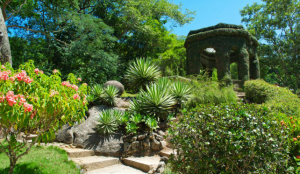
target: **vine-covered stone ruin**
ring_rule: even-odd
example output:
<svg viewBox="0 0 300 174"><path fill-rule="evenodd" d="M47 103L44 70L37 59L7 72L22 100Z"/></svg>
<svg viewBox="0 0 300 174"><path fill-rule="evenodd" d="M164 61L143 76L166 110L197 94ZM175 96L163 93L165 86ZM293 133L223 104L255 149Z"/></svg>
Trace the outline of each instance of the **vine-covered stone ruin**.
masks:
<svg viewBox="0 0 300 174"><path fill-rule="evenodd" d="M223 80L225 79L231 81L230 64L236 62L238 67L238 80L246 81L250 79L260 79L259 60L257 54L257 50L258 42L256 38L247 31L240 25L236 25L220 23L217 25L197 30L190 31L185 42L185 46L187 55L186 65L187 64L187 75L199 74L200 70L207 70L211 75L213 68L217 68L218 79Z"/></svg>

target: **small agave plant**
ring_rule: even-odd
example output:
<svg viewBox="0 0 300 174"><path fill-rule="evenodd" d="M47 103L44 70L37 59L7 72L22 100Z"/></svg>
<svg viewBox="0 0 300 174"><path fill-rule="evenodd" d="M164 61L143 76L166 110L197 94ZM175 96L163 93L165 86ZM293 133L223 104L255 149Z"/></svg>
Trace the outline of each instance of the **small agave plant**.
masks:
<svg viewBox="0 0 300 174"><path fill-rule="evenodd" d="M103 135L107 135L113 133L117 130L119 125L121 124L124 113L122 111L116 110L105 110L101 112L99 116L98 123L96 126L96 131Z"/></svg>
<svg viewBox="0 0 300 174"><path fill-rule="evenodd" d="M102 99L103 103L104 103L110 106L115 106L116 104L116 99L118 95L119 90L114 86L109 85L104 89L104 93Z"/></svg>
<svg viewBox="0 0 300 174"><path fill-rule="evenodd" d="M127 71L126 70L125 78L128 80L128 84L137 89L141 88L144 89L145 89L146 86L151 84L151 83L156 81L162 75L158 65L148 59L137 59L136 61L129 65L129 67Z"/></svg>

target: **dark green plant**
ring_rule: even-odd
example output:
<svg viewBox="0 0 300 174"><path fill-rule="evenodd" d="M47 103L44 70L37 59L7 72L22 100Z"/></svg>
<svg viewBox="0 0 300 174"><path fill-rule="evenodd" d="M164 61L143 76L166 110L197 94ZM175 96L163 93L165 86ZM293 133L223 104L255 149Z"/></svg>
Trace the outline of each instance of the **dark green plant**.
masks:
<svg viewBox="0 0 300 174"><path fill-rule="evenodd" d="M280 121L274 120L267 107L256 105L238 105L240 104L226 105L224 104L219 106L209 105L200 105L192 109L185 112L178 122L173 122L168 134L172 137L171 144L177 151L177 157L171 156L170 161L173 171L189 174L200 173L237 173L241 174L256 173L287 173L287 164L289 157L289 138L288 131L280 123Z"/></svg>
<svg viewBox="0 0 300 174"><path fill-rule="evenodd" d="M136 61L129 65L129 67L127 71L126 70L125 78L127 79L127 83L132 87L136 89L143 88L144 90L146 86L155 81L161 76L161 72L159 69L158 65L148 59L137 59Z"/></svg>
<svg viewBox="0 0 300 174"><path fill-rule="evenodd" d="M97 132L103 135L107 135L115 132L117 129L119 125L118 117L115 116L114 113L116 111L112 110L105 110L101 112L98 121L98 125L97 123L96 128Z"/></svg>

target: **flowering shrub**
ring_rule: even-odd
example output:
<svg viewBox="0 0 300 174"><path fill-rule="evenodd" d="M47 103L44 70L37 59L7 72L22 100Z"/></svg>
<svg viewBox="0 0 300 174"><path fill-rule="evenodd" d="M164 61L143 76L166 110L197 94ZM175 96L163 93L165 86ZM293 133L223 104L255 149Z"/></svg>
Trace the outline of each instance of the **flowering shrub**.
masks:
<svg viewBox="0 0 300 174"><path fill-rule="evenodd" d="M184 113L178 122L172 123L169 133L172 138L171 143L174 148L178 150L177 157L171 156L170 161L172 168L174 172L191 173L246 173L287 173L287 165L289 157L289 149L290 142L287 140L290 138L287 130L280 122L272 119L269 109L265 107L261 107L257 105L241 105L237 104L227 105L224 104L220 106L215 106L201 105Z"/></svg>
<svg viewBox="0 0 300 174"><path fill-rule="evenodd" d="M0 129L2 129L6 140L9 145L6 150L0 141L0 151L4 152L10 159L10 174L12 172L17 160L22 156L28 153L31 147L37 142L43 141L46 142L54 138L55 138L55 132L63 125L67 123L72 124L76 121L80 121L84 116L87 108L85 95L87 91L87 85L83 84L79 86L75 85L80 81L72 74L70 74L67 82L61 82L60 73L56 70L53 71L53 75L48 76L38 69L34 67L33 61L29 61L23 65L17 70L12 69L8 63L5 67L2 65L0 69ZM18 142L17 140L17 136L22 131L27 136L31 133L37 134L37 138L35 138L25 151L21 152L20 149L26 146L26 141Z"/></svg>

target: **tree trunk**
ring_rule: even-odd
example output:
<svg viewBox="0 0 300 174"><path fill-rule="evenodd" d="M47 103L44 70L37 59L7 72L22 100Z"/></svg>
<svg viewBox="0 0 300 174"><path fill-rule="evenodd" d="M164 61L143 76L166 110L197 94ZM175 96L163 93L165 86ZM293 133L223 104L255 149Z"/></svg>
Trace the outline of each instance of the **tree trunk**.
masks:
<svg viewBox="0 0 300 174"><path fill-rule="evenodd" d="M8 37L7 30L4 18L2 12L1 8L0 7L0 31L2 34L3 35L1 40L0 41L0 60L1 64L8 62L12 65L11 51Z"/></svg>
<svg viewBox="0 0 300 174"><path fill-rule="evenodd" d="M9 174L13 174L14 168L16 164L16 160L14 160L10 159L10 167Z"/></svg>

